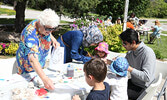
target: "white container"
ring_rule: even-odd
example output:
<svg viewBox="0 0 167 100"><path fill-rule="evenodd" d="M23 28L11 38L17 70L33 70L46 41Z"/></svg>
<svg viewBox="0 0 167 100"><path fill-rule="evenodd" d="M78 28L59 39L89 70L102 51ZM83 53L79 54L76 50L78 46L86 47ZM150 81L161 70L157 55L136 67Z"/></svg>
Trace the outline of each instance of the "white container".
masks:
<svg viewBox="0 0 167 100"><path fill-rule="evenodd" d="M67 77L73 77L74 75L74 67L73 66L69 64L67 67Z"/></svg>

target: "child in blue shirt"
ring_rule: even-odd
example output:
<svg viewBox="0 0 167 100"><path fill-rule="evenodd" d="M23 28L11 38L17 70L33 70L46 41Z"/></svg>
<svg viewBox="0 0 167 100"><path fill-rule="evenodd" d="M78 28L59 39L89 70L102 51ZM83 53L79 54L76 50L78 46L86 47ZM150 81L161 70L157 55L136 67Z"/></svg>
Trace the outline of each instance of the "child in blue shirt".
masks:
<svg viewBox="0 0 167 100"><path fill-rule="evenodd" d="M93 86L93 88L88 95L86 99L87 100L109 100L110 94L110 87L108 83L104 82L103 82L106 76L107 72L107 68L105 63L103 62L105 61L103 61L98 58L94 58L84 64L84 70L83 68L85 75L85 79L88 85ZM79 96L78 95L74 95L72 100L80 100Z"/></svg>

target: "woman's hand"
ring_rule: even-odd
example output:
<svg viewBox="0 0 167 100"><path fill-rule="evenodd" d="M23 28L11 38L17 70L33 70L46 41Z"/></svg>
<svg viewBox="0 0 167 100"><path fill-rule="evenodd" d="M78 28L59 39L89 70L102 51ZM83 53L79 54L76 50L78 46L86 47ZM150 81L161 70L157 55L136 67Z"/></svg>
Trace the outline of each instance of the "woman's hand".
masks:
<svg viewBox="0 0 167 100"><path fill-rule="evenodd" d="M46 76L46 77L41 80L43 81L45 88L47 88L49 90L54 90L55 88L52 80L50 79Z"/></svg>
<svg viewBox="0 0 167 100"><path fill-rule="evenodd" d="M50 34L51 39L53 44L53 46L55 49L59 47L60 45L59 41L58 43L57 40L52 36L54 35Z"/></svg>
<svg viewBox="0 0 167 100"><path fill-rule="evenodd" d="M73 100L81 100L79 96L80 95L74 95L72 99Z"/></svg>
<svg viewBox="0 0 167 100"><path fill-rule="evenodd" d="M47 88L49 90L54 90L54 85L51 79L48 78L43 71L41 66L38 60L38 56L35 54L29 54L28 57L29 61L30 59L30 64L31 64L33 68L39 76L43 82L43 83L46 89Z"/></svg>
<svg viewBox="0 0 167 100"><path fill-rule="evenodd" d="M55 49L59 47L60 47L60 43L56 41L53 41L53 46Z"/></svg>

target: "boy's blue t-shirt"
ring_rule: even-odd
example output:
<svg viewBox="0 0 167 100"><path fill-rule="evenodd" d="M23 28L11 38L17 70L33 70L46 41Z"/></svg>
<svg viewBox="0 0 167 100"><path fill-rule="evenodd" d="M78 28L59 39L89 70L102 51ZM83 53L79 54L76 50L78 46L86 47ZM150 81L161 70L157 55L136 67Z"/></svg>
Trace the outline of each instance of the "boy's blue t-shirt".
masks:
<svg viewBox="0 0 167 100"><path fill-rule="evenodd" d="M110 87L108 83L104 82L105 88L105 90L91 90L91 91L88 95L86 99L87 100L109 100L110 96Z"/></svg>

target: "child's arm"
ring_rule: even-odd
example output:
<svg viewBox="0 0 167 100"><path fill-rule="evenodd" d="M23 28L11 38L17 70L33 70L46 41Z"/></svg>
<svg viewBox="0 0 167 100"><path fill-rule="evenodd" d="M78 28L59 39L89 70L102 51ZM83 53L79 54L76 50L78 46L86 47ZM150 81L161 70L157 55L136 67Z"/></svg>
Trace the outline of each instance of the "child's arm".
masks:
<svg viewBox="0 0 167 100"><path fill-rule="evenodd" d="M106 60L102 59L105 63L110 65L113 61L117 59L120 55L115 57L111 60L107 59Z"/></svg>
<svg viewBox="0 0 167 100"><path fill-rule="evenodd" d="M112 60L101 58L101 61L102 59L105 63L110 65L112 62Z"/></svg>
<svg viewBox="0 0 167 100"><path fill-rule="evenodd" d="M81 100L79 96L80 95L74 95L72 99L73 100Z"/></svg>

